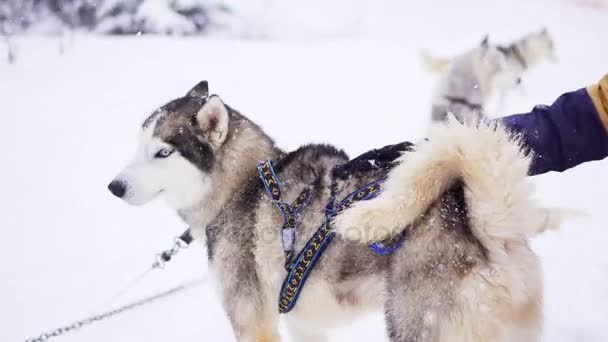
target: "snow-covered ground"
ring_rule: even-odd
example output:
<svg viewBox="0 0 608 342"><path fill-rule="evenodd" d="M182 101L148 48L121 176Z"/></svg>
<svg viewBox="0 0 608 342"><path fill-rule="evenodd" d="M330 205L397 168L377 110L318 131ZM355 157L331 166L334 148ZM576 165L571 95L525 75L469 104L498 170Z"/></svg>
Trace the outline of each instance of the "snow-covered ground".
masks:
<svg viewBox="0 0 608 342"><path fill-rule="evenodd" d="M160 202L141 208L129 207L109 194L105 186L133 152L140 122L156 107L181 94L201 79L210 80L211 91L261 124L287 150L307 142L331 142L354 154L385 144L422 138L426 129L432 77L423 73L417 60L419 49L426 46L439 54L450 55L479 41L486 32L503 41L546 25L556 38L559 64L543 64L525 77L526 96L513 96L504 113L525 112L537 103L549 103L563 92L585 86L608 72L608 12L577 8L558 1L514 1L492 2L483 0L404 2L384 0L368 5L360 0L356 20L346 20L345 29L324 39L305 30L296 39L285 39L281 25L272 28L280 41L237 41L195 38L183 39L151 37L111 38L75 37L60 56L57 39L32 37L17 39L18 57L16 65L0 64L1 165L0 172L0 256L0 341L17 341L106 307L107 300L150 264L155 253L170 246L171 239L186 227ZM546 319L544 341L608 341L608 226L608 161L586 164L563 174L537 176L538 197L543 203L588 210L590 219L568 222L560 232L548 232L534 241L534 247L543 260L546 295ZM232 341L229 325L210 286L202 286L150 306L86 328L56 341ZM202 247L197 245L175 258L166 270L151 275L112 305L145 295L207 272ZM383 339L382 318L374 315L336 332L332 341L375 341Z"/></svg>

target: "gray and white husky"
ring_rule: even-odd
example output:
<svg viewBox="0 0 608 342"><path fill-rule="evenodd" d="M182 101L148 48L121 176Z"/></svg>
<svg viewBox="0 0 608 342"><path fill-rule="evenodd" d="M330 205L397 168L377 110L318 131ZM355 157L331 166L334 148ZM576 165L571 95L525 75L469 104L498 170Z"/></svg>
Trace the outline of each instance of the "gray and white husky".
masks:
<svg viewBox="0 0 608 342"><path fill-rule="evenodd" d="M503 46L491 44L487 35L478 46L452 59L446 59L434 58L424 49L421 55L423 64L427 70L434 72L441 72L441 76L437 82L433 94L431 116L433 122L446 120L448 111L453 113L460 122L478 120L488 113L494 115L501 109L507 92L520 86L523 75L529 68L533 67L545 59L555 60L554 45L553 41L546 28L527 35L507 46Z"/></svg>
<svg viewBox="0 0 608 342"><path fill-rule="evenodd" d="M428 138L415 147L415 152L404 152L391 170L380 168L335 175L336 167L349 161L345 153L330 145L306 145L292 152L284 152L251 120L226 104L216 95L208 95L207 82L201 82L185 95L161 107L143 122L139 146L132 161L108 186L112 193L132 205L142 205L161 195L191 228L195 238L206 242L209 263L221 301L238 341L259 342L278 341L278 295L285 275L284 256L279 236L283 218L266 194L256 170L257 160L273 159L282 187L284 201L292 202L305 187L312 186L314 195L303 210L297 230L295 245L300 250L325 217L324 209L331 196L330 186L335 181L337 198L341 198L370 182L386 176L385 190L377 199L360 202L337 217L332 226L338 234L322 256L308 280L294 309L283 316L294 341L325 341L329 330L365 312L383 311L386 319L387 337L392 341L493 341L497 342L538 341L542 323L542 286L538 258L529 247L528 239L548 218L531 201L531 189L526 177L529 161L516 142L500 127L462 125L455 120L432 129ZM405 230L408 238L392 255L382 256L370 252L366 243L387 238Z"/></svg>

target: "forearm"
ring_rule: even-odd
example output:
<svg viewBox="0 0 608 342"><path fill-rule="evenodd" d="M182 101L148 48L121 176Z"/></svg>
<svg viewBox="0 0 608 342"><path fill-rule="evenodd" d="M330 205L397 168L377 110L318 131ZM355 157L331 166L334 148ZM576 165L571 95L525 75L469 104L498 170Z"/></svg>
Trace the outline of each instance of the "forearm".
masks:
<svg viewBox="0 0 608 342"><path fill-rule="evenodd" d="M525 144L533 153L533 158L529 174L536 175L552 171L563 171L589 161L599 160L608 156L608 92L608 77L605 77L599 84L562 95L550 106L536 106L531 112L504 117L502 121L509 130L521 136Z"/></svg>

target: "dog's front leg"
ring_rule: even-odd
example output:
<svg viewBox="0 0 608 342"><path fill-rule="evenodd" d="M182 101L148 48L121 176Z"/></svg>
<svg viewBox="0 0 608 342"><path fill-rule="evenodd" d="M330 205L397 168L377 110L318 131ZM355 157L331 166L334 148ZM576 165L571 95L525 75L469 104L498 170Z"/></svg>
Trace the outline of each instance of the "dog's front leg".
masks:
<svg viewBox="0 0 608 342"><path fill-rule="evenodd" d="M238 295L231 298L224 298L224 305L231 323L237 342L279 342L280 338L278 332L278 314L273 314L255 295L247 296L242 296Z"/></svg>
<svg viewBox="0 0 608 342"><path fill-rule="evenodd" d="M505 93L499 90L496 90L487 98L483 105L483 114L490 118L494 118L499 117L504 104L505 98Z"/></svg>
<svg viewBox="0 0 608 342"><path fill-rule="evenodd" d="M328 341L327 335L326 333L313 331L299 325L295 322L287 321L287 325L292 342L307 342L311 341L320 342L324 342Z"/></svg>
<svg viewBox="0 0 608 342"><path fill-rule="evenodd" d="M261 290L262 286L258 281L258 276L251 270L256 268L245 261L235 263L239 266L234 268L234 263L217 262L213 267L217 276L215 283L220 294L223 307L231 323L235 337L237 342L280 342L278 331L278 311L275 306L271 305Z"/></svg>
<svg viewBox="0 0 608 342"><path fill-rule="evenodd" d="M236 338L240 342L279 342L280 338L277 331L276 332L276 327L262 323L257 326L248 327L246 331L240 336Z"/></svg>

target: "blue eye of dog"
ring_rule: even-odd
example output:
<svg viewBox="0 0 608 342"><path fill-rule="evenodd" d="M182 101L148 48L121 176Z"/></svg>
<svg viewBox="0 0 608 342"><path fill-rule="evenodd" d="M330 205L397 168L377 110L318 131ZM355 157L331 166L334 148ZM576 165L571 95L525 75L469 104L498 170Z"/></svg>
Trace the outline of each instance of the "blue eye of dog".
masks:
<svg viewBox="0 0 608 342"><path fill-rule="evenodd" d="M166 158L172 154L173 152L173 150L165 149L161 149L153 156L156 158Z"/></svg>

